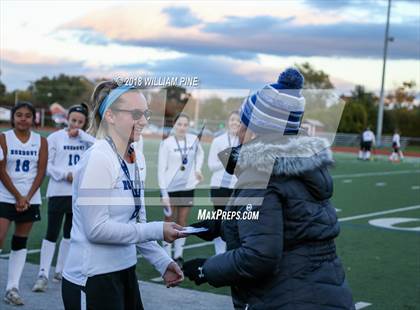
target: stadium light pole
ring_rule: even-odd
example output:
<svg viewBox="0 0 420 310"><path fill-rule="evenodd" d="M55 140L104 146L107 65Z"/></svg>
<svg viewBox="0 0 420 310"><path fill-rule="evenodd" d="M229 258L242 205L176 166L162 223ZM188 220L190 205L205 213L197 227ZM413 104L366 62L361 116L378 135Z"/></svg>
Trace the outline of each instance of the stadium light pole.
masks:
<svg viewBox="0 0 420 310"><path fill-rule="evenodd" d="M385 34L384 45L383 59L382 76L379 105L377 123L377 133L376 142L378 147L381 146L382 142L381 140L382 138L383 116L384 104L384 86L385 78L386 60L387 56L388 42L392 42L393 38L389 37L389 25L391 5L391 0L388 0L387 18Z"/></svg>

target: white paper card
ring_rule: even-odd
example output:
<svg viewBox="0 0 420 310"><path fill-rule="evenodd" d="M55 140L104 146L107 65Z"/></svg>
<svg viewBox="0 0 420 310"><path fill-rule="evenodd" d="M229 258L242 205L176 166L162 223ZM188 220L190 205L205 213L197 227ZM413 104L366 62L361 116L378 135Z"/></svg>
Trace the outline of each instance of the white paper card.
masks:
<svg viewBox="0 0 420 310"><path fill-rule="evenodd" d="M188 234L193 234L203 232L208 230L207 228L201 227L198 228L189 226L188 227L184 227L184 230L180 231L183 233Z"/></svg>

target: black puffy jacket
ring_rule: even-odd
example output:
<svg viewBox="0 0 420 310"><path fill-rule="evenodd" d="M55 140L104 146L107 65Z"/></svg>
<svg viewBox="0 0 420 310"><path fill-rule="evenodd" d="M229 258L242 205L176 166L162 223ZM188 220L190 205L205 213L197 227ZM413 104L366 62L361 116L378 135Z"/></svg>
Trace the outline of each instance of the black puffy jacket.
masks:
<svg viewBox="0 0 420 310"><path fill-rule="evenodd" d="M351 292L346 282L343 266L337 256L334 241L340 231L335 210L330 201L333 190L333 183L327 167L332 164L332 156L326 141L322 139L306 137L294 138L275 142L279 138L265 137L256 139L242 146L239 153L235 152L229 158L228 172L236 164L235 174L239 177L237 185L226 209L230 211L259 211L259 220L224 220L221 225L220 234L227 244L227 253L210 257L204 265L203 271L210 284L217 287L230 285L235 309L300 309L326 310L331 309L354 309ZM226 163L231 151L226 151L218 156Z"/></svg>

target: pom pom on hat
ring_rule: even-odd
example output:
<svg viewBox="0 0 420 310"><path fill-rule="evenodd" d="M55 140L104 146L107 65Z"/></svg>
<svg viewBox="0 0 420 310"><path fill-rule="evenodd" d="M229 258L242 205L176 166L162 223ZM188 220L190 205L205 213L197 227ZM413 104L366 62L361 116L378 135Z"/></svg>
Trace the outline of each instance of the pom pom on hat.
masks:
<svg viewBox="0 0 420 310"><path fill-rule="evenodd" d="M285 90L283 92L293 96L300 96L302 87L303 87L304 79L303 75L296 69L294 68L288 68L280 74L278 78L277 83L271 84L272 87L278 90Z"/></svg>
<svg viewBox="0 0 420 310"><path fill-rule="evenodd" d="M288 68L280 74L278 79L277 84L281 85L283 89L302 89L304 81L304 78L302 74L296 69L292 68Z"/></svg>

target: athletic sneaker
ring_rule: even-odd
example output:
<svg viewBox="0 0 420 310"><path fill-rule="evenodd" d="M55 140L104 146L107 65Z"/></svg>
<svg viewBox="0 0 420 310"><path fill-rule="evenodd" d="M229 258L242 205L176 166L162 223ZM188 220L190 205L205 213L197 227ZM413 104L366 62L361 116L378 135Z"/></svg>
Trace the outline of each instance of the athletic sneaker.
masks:
<svg viewBox="0 0 420 310"><path fill-rule="evenodd" d="M47 290L48 284L48 280L44 275L40 275L42 276L39 276L34 285L32 289L33 292L44 292Z"/></svg>
<svg viewBox="0 0 420 310"><path fill-rule="evenodd" d="M56 272L53 277L52 281L54 282L58 282L62 281L62 274L60 272Z"/></svg>
<svg viewBox="0 0 420 310"><path fill-rule="evenodd" d="M5 298L4 296L4 301L9 304L18 306L19 305L24 305L24 303L22 299L19 294L19 292L17 288L13 288L11 289L6 291Z"/></svg>

